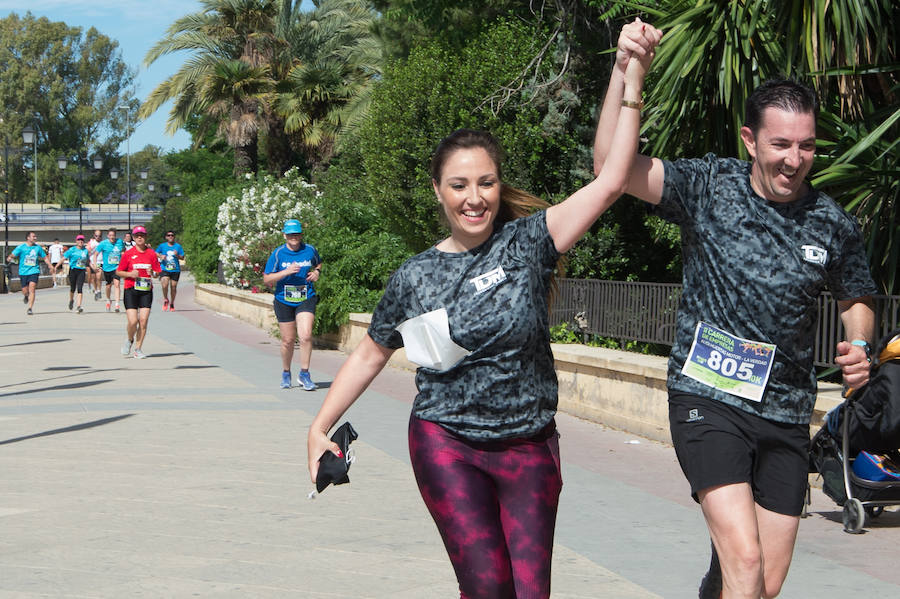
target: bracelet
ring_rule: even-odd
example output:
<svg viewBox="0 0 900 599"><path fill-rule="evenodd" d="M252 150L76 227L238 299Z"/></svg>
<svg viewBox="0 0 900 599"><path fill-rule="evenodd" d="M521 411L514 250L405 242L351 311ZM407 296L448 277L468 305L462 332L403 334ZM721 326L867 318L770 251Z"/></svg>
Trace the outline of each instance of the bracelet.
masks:
<svg viewBox="0 0 900 599"><path fill-rule="evenodd" d="M623 100L621 102L622 107L632 108L640 110L644 108L644 104L643 100L637 101Z"/></svg>

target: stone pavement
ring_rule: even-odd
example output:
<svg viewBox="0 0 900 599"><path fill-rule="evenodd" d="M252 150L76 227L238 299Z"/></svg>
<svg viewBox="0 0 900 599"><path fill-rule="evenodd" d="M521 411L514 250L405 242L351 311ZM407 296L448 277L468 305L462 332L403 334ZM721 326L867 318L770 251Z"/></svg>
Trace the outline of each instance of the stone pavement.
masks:
<svg viewBox="0 0 900 599"><path fill-rule="evenodd" d="M144 347L148 360L125 359L118 353L124 333L124 314L106 314L101 302L85 299L85 314L69 313L64 289L39 290L33 318L25 315L20 295L0 295L0 597L179 597L443 598L457 596L453 574L438 535L420 499L408 462L405 433L414 388L412 372L387 369L347 415L359 433L350 485L331 488L311 501L305 454L305 431L345 355L333 351L314 351L312 369L320 391L279 390L278 342L260 330L193 305L190 280L183 280L176 313L162 313L159 289ZM565 481L558 522L553 571L554 598L692 598L708 560L709 545L698 508L692 502L671 448L561 414L558 418ZM891 508L860 535L842 533L840 509L815 490L810 518L803 520L793 568L781 597L900 597L900 570L893 565L900 533L900 513Z"/></svg>

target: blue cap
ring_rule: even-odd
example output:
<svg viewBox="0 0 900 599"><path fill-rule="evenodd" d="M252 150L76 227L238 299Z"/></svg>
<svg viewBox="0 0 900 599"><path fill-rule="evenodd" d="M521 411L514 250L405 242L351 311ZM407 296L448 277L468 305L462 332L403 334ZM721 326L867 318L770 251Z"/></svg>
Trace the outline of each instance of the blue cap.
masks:
<svg viewBox="0 0 900 599"><path fill-rule="evenodd" d="M299 220L293 219L285 221L283 229L283 234L298 234L302 233L302 226Z"/></svg>

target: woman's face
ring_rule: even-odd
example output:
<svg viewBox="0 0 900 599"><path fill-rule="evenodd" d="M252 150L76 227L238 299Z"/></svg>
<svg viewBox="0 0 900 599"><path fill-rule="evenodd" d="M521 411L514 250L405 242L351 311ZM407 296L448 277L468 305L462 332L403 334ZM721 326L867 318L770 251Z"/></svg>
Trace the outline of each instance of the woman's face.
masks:
<svg viewBox="0 0 900 599"><path fill-rule="evenodd" d="M483 148L458 149L449 155L443 166L439 183L433 180L434 190L448 220L453 241L464 248L471 249L487 240L493 230L493 224L499 210L501 186L497 166Z"/></svg>

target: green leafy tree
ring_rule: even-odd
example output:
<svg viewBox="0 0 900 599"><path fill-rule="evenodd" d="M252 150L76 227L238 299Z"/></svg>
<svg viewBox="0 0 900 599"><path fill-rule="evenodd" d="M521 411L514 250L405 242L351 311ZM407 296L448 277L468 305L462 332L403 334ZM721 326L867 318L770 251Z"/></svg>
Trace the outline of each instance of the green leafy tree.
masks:
<svg viewBox="0 0 900 599"><path fill-rule="evenodd" d="M475 39L462 52L455 52L436 42L417 48L406 61L397 62L386 69L383 83L376 89L369 117L360 130L360 146L366 171L367 191L388 229L403 238L411 251L421 251L437 240L443 232L428 172L428 162L437 142L455 129L465 126L491 130L510 151L505 163L504 180L550 199L574 189L577 183L590 175L583 169L580 175L570 167L579 160L576 135L569 127L570 120L560 116L579 107L578 97L562 86L530 89L518 94L502 87L504 83L516 80L533 56L540 33L522 23L500 23Z"/></svg>
<svg viewBox="0 0 900 599"><path fill-rule="evenodd" d="M900 7L896 2L843 0L769 2L765 0L749 0L745 2L671 0L651 4L633 3L652 17L667 32L656 56L644 133L648 136L650 153L666 158L710 152L747 157L739 137L745 97L763 80L783 73L809 80L816 86L822 107L820 115L819 175L813 180L860 219L867 242L873 273L885 292L897 292L900 245L896 216L897 141L900 131L896 115L900 107L896 38Z"/></svg>
<svg viewBox="0 0 900 599"><path fill-rule="evenodd" d="M23 17L13 13L0 20L0 100L2 104L0 132L16 144L21 144L21 131L27 125L37 125L39 199L45 201L56 199L56 191L62 188L64 194L77 198L75 181L62 175L55 162L59 155L85 160L96 153L104 158L103 176L85 178L85 201L96 201L107 196L113 185L108 174L110 159L127 133L119 126L120 114L116 106L132 106L136 103L130 90L133 85L134 71L123 61L118 43L93 28L87 30L27 14ZM34 180L33 154L26 153L21 157L28 169L28 184Z"/></svg>
<svg viewBox="0 0 900 599"><path fill-rule="evenodd" d="M220 248L218 242L218 233L217 218L220 205L230 196L240 195L244 183L231 179L226 187L214 188L192 196L182 205L182 227L181 243L185 250L186 262L196 281L200 283L213 283L217 281Z"/></svg>
<svg viewBox="0 0 900 599"><path fill-rule="evenodd" d="M279 81L276 105L277 111L284 120L285 131L291 135L298 149L306 158L311 168L315 168L330 158L341 136L352 130L367 112L374 82L381 74L381 43L373 33L376 15L363 0L323 0L310 12L296 12L288 25L283 28L291 64Z"/></svg>
<svg viewBox="0 0 900 599"><path fill-rule="evenodd" d="M234 150L234 176L256 171L259 133L264 124L262 116L268 93L272 87L270 64L277 42L274 32L275 21L280 5L277 0L202 0L203 11L179 18L169 28L165 37L154 45L145 57L145 64L149 65L162 56L179 51L189 51L193 55L179 70L156 87L141 107L140 116L147 117L168 100L174 100L166 129L172 132L185 125L197 113L211 117L200 121L202 126L215 122L218 132Z"/></svg>
<svg viewBox="0 0 900 599"><path fill-rule="evenodd" d="M332 331L348 321L348 314L352 312L371 312L380 299L389 276L410 254L401 238L387 230L381 225L378 212L369 200L366 192L363 165L358 144L349 143L346 150L339 155L316 184L322 193L316 200L316 220L304 224L305 236L318 250L325 264L322 277L317 284L317 291L323 299L317 306L316 332Z"/></svg>

